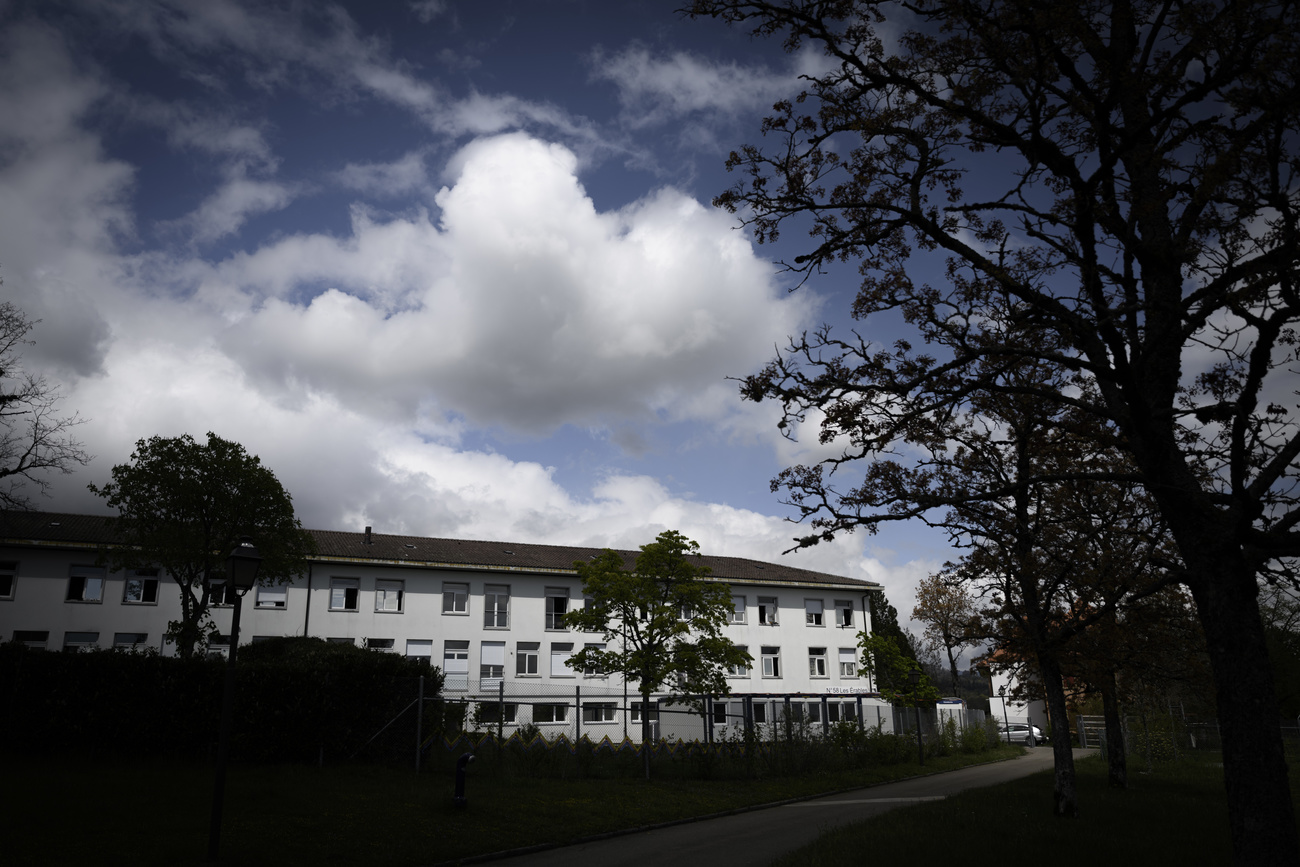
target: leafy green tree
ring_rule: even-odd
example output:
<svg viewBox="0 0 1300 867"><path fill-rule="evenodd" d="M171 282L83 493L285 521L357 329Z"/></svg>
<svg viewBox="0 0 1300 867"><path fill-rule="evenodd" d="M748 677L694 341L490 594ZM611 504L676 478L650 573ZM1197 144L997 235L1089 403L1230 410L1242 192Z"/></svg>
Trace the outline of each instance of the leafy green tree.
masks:
<svg viewBox="0 0 1300 867"><path fill-rule="evenodd" d="M803 545L934 507L831 486L828 472L848 462L909 453L916 420L958 413L969 396L1001 388L985 359L1034 358L1093 387L1033 393L1097 418L1097 451L1122 450L1157 507L1178 550L1177 576L1193 595L1215 677L1234 855L1240 865L1300 861L1300 850L1259 599L1259 580L1295 582L1291 559L1300 554L1300 441L1293 382L1300 344L1300 51L1300 6L1252 0L1236 2L969 0L697 0L691 10L782 37L787 50L819 52L826 62L805 77L805 93L777 104L762 126L773 145L738 149L728 162L744 179L719 197L766 243L790 226L810 230L810 241L789 266L805 278L836 262L853 261L864 276L852 310L859 319L913 328L924 350L901 338L884 347L822 331L796 339L788 352L743 386L746 397L781 401L788 433L819 411L822 442L849 441L845 453L818 466L793 468L777 479L814 525ZM915 253L946 255L946 267L928 284L911 260Z"/></svg>
<svg viewBox="0 0 1300 867"><path fill-rule="evenodd" d="M70 432L84 421L76 415L62 416L56 413L61 396L57 387L50 384L42 377L22 370L20 347L33 343L26 336L36 323L11 303L4 302L0 304L0 508L26 508L31 502L23 490L29 483L40 493L45 493L49 485L47 472L71 473L74 466L87 464L90 457Z"/></svg>
<svg viewBox="0 0 1300 867"><path fill-rule="evenodd" d="M259 574L259 584L283 583L307 570L307 557L315 552L314 541L295 517L291 498L268 468L239 444L209 433L203 445L187 434L176 438L155 437L138 441L129 462L112 468L112 482L88 488L120 513L115 522L123 544L108 550L104 556L114 569L161 568L179 585L183 618L170 623L168 633L182 657L189 658L205 647L215 629L209 613L214 587L225 582L226 558L239 539L249 535L263 558Z"/></svg>
<svg viewBox="0 0 1300 867"><path fill-rule="evenodd" d="M676 693L728 694L726 671L730 666L747 666L753 659L721 633L734 609L729 585L708 581L709 568L692 561L700 556L698 544L675 531L664 531L653 542L642 546L632 569L628 571L624 555L608 548L591 560L574 562L589 604L564 616L567 627L604 634L606 648L585 647L568 661L569 667L620 673L630 682L635 682L642 701L642 735L645 776L650 778L650 722L648 709L651 696L668 684Z"/></svg>
<svg viewBox="0 0 1300 867"><path fill-rule="evenodd" d="M861 632L859 636L862 669L870 677L877 692L892 704L912 707L935 704L940 695L929 677L915 659L907 655L900 646L895 636L873 632ZM922 671L919 682L914 685L909 681L913 671Z"/></svg>

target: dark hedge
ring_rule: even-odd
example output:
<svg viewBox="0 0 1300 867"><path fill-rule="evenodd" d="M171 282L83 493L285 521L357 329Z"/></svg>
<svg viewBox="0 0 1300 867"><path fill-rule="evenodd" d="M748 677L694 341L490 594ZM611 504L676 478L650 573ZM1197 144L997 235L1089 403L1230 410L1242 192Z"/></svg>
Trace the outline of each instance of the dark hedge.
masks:
<svg viewBox="0 0 1300 867"><path fill-rule="evenodd" d="M46 754L207 759L215 754L226 665L224 658L184 660L147 653L118 651L44 652L9 643L0 646L0 734L7 749ZM426 738L440 715L441 672L424 661L311 638L280 638L241 647L238 654L233 759L264 762L331 762L355 758L386 758L377 746L401 744L394 757L399 761L415 739L415 709L419 676L424 675ZM367 749L368 740L396 718L395 723Z"/></svg>

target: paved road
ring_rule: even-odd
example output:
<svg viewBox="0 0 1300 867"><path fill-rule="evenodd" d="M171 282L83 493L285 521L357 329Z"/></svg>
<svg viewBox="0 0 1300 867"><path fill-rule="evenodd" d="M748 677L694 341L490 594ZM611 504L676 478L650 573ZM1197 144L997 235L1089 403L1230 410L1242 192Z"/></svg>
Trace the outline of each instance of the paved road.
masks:
<svg viewBox="0 0 1300 867"><path fill-rule="evenodd" d="M647 862L674 864L732 864L763 865L814 840L832 828L869 818L902 805L941 798L968 789L997 784L1052 768L1052 749L1040 747L1017 759L841 793L832 796L715 819L689 823L493 861L494 865L526 865L530 867L572 867L594 863L606 867L643 867ZM1076 749L1076 759L1088 752Z"/></svg>

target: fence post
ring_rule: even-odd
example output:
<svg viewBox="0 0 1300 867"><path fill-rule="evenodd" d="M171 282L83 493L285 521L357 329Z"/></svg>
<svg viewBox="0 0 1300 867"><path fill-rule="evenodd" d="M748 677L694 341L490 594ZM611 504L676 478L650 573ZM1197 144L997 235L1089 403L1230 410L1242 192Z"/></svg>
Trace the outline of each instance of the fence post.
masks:
<svg viewBox="0 0 1300 867"><path fill-rule="evenodd" d="M703 737L702 739L705 744L711 743L712 739L713 696L702 696L703 700L701 704L704 723Z"/></svg>
<svg viewBox="0 0 1300 867"><path fill-rule="evenodd" d="M821 711L823 734L825 736L829 735L828 699L826 695L821 695Z"/></svg>
<svg viewBox="0 0 1300 867"><path fill-rule="evenodd" d="M504 677L498 682L498 746L502 745L504 741Z"/></svg>
<svg viewBox="0 0 1300 867"><path fill-rule="evenodd" d="M575 685L575 733L574 744L575 748L581 737L581 712L580 685Z"/></svg>
<svg viewBox="0 0 1300 867"><path fill-rule="evenodd" d="M417 727L415 747L415 770L418 775L420 770L421 758L422 726L424 695L424 675L419 675L418 680L417 715Z"/></svg>
<svg viewBox="0 0 1300 867"><path fill-rule="evenodd" d="M784 721L788 742L793 742L793 721L791 717L791 700L789 694L784 697Z"/></svg>

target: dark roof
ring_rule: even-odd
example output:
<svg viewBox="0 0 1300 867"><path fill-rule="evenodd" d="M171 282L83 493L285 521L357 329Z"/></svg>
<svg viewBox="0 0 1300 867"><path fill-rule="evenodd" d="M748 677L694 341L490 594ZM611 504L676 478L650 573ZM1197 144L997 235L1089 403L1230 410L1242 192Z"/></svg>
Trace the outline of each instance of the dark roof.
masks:
<svg viewBox="0 0 1300 867"><path fill-rule="evenodd" d="M591 559L605 549L600 548L371 534L369 543L365 533L316 530L309 530L318 547L317 560L339 562L375 562L437 568L465 568L495 571L550 572L573 574L575 561ZM119 541L110 517L41 512L0 511L0 539L11 544L109 545ZM880 584L811 570L743 558L702 555L699 562L711 569L712 578L765 584L790 583L846 586L862 593ZM619 551L630 569L638 552Z"/></svg>

